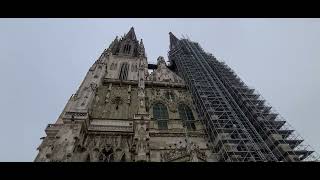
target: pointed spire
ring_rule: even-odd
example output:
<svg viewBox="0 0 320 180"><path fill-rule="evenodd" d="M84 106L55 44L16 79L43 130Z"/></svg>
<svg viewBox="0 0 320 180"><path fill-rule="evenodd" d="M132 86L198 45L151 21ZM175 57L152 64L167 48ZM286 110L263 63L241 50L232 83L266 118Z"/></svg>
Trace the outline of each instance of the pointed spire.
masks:
<svg viewBox="0 0 320 180"><path fill-rule="evenodd" d="M139 47L139 54L140 56L144 56L145 54L145 50L143 42L143 40L141 39Z"/></svg>
<svg viewBox="0 0 320 180"><path fill-rule="evenodd" d="M140 43L140 48L143 49L143 52L145 48L144 47L143 40L141 38Z"/></svg>
<svg viewBox="0 0 320 180"><path fill-rule="evenodd" d="M172 32L169 32L170 40L170 49L173 49L176 45L179 40Z"/></svg>
<svg viewBox="0 0 320 180"><path fill-rule="evenodd" d="M103 52L107 54L114 53L116 47L118 43L118 36L116 36L116 37L109 46L109 47Z"/></svg>
<svg viewBox="0 0 320 180"><path fill-rule="evenodd" d="M109 46L109 49L112 49L118 41L118 36L116 36L116 37Z"/></svg>
<svg viewBox="0 0 320 180"><path fill-rule="evenodd" d="M127 39L136 40L136 37L135 32L133 27L131 27L129 31L125 36L124 39Z"/></svg>
<svg viewBox="0 0 320 180"><path fill-rule="evenodd" d="M171 32L169 32L170 37L170 41L172 40L176 40L174 41L180 40Z"/></svg>

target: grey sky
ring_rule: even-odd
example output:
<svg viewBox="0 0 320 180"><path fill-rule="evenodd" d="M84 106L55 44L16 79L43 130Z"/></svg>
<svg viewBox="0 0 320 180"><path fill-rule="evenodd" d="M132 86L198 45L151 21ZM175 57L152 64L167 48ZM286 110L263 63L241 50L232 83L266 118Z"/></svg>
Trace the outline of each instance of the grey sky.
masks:
<svg viewBox="0 0 320 180"><path fill-rule="evenodd" d="M91 65L109 45L116 35L127 33L131 26L134 26L138 39L143 38L149 62L155 62L158 56L164 56L166 60L169 43L168 33L172 31L179 39L182 34L187 34L191 40L199 42L202 47L224 61L249 85L257 89L267 100L319 153L320 145L318 138L320 134L319 129L320 123L317 115L319 111L320 93L320 19L0 19L0 77L2 85L0 89L1 98L0 105L1 122L0 131L0 141L2 145L0 151L0 161L33 161L37 153L36 149L40 142L40 137L45 136L44 130L47 124L55 122L69 98L77 89Z"/></svg>

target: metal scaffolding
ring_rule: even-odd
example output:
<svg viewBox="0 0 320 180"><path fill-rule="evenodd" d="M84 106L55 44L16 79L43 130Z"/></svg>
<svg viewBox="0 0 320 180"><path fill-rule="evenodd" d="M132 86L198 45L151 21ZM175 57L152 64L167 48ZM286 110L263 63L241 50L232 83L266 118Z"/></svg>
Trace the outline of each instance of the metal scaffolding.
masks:
<svg viewBox="0 0 320 180"><path fill-rule="evenodd" d="M301 136L296 133L285 120L269 106L259 93L253 89L248 87L241 80L224 62L220 62L213 56L205 52L197 43L193 42L186 38L179 40L174 37L175 42L174 46L170 45L170 50L168 54L170 63L174 66L176 71L185 81L188 88L192 95L199 117L205 128L208 140L211 144L212 150L217 156L217 161L314 161L319 160L319 155L310 149L310 146L304 145Z"/></svg>

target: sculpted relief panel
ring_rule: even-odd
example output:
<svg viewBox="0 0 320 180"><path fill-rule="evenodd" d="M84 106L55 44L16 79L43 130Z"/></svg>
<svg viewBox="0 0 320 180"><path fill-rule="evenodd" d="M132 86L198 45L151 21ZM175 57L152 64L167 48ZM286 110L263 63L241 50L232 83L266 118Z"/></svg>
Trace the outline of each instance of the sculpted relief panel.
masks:
<svg viewBox="0 0 320 180"><path fill-rule="evenodd" d="M191 141L192 142L190 142L186 140L185 141L183 144L181 141L177 144L176 143L174 144L168 145L168 147L166 147L166 150L162 151L160 155L161 157L161 161L164 162L177 162L181 161L188 162L203 162L207 161L208 158L204 150L201 150L199 146L195 143Z"/></svg>
<svg viewBox="0 0 320 180"><path fill-rule="evenodd" d="M132 144L132 137L128 136L116 135L98 135L100 136L89 135L86 140L84 144L88 153L87 156L87 161L96 162L114 162L127 161L131 161L131 157L130 148Z"/></svg>

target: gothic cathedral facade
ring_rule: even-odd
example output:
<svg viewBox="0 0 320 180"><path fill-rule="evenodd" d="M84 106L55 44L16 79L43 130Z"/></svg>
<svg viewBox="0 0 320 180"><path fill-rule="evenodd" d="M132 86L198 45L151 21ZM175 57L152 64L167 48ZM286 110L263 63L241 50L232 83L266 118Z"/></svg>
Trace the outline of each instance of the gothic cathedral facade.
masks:
<svg viewBox="0 0 320 180"><path fill-rule="evenodd" d="M38 154L35 161L46 162L136 162L140 161L153 162L201 162L216 161L214 155L210 150L204 128L200 122L189 92L183 79L174 72L161 56L157 60L157 64L148 64L143 42L137 39L133 27L129 32L119 39L117 37L95 62L89 70L76 93L71 96L63 111L54 124L49 124L45 130L46 135L38 148ZM148 69L154 69L150 74Z"/></svg>

